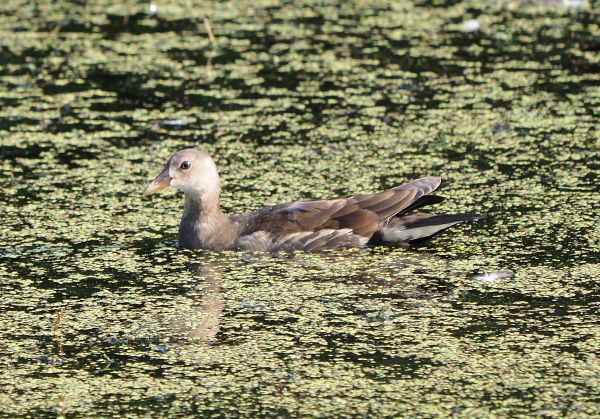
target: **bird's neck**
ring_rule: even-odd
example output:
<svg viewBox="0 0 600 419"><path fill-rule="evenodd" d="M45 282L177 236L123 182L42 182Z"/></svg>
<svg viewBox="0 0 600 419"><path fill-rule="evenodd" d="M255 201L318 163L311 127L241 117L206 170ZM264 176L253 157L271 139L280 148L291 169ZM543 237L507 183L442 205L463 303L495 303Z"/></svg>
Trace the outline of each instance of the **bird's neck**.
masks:
<svg viewBox="0 0 600 419"><path fill-rule="evenodd" d="M218 223L228 218L220 209L220 189L216 189L212 191L200 193L186 193L185 198L183 218L191 222L200 223Z"/></svg>
<svg viewBox="0 0 600 419"><path fill-rule="evenodd" d="M231 248L234 242L236 232L234 222L226 215L221 211L219 203L219 192L217 189L216 193L210 194L192 194L186 193L184 208L184 212L181 221L179 231L179 246L183 248L206 249L219 250Z"/></svg>

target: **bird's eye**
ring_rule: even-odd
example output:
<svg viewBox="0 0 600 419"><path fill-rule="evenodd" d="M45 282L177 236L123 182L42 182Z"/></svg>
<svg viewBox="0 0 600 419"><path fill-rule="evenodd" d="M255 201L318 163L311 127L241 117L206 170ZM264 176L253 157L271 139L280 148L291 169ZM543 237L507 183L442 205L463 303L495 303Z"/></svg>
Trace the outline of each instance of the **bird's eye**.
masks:
<svg viewBox="0 0 600 419"><path fill-rule="evenodd" d="M186 170L190 169L191 165L192 164L188 161L183 161L180 166L181 169Z"/></svg>

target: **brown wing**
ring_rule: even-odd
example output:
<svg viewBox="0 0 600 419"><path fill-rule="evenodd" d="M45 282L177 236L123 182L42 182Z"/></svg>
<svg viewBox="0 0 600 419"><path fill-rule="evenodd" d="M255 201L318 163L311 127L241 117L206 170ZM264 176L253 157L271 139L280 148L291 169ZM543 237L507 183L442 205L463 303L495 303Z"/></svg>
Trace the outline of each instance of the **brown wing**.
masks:
<svg viewBox="0 0 600 419"><path fill-rule="evenodd" d="M299 202L284 204L266 208L238 217L244 227L241 235L247 235L259 231L265 231L274 239L291 234L308 231L351 229L355 234L369 238L376 231L380 225L395 215L413 207L424 196L435 190L439 185L441 181L439 177L425 177L409 183L378 193L352 196L343 198Z"/></svg>
<svg viewBox="0 0 600 419"><path fill-rule="evenodd" d="M301 250L308 251L319 250L327 248L354 247L361 247L367 244L368 238L356 234L350 229L323 229L313 232L309 231L290 234L283 236L272 244L270 250Z"/></svg>

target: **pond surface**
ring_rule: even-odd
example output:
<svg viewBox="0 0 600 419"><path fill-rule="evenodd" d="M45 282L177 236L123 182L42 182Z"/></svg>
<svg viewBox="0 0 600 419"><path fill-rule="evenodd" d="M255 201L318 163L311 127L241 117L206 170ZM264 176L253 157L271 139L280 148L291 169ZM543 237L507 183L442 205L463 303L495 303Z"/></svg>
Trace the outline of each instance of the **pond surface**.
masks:
<svg viewBox="0 0 600 419"><path fill-rule="evenodd" d="M599 203L600 15L586 2L452 1L320 3L313 5L267 1L218 3L182 0L178 2L7 0L0 4L0 134L2 222L0 226L0 416L216 415L429 416L600 416L600 300ZM288 255L178 251L174 245L183 197L173 191L142 200L143 189L173 151L190 146L212 153L222 173L225 211L240 212L278 202L374 191L429 174L444 177L441 193L449 198L437 211L485 213L486 220L458 226L426 246L415 249L382 248ZM505 269L515 275L476 276ZM208 16L214 39L209 38L203 16Z"/></svg>

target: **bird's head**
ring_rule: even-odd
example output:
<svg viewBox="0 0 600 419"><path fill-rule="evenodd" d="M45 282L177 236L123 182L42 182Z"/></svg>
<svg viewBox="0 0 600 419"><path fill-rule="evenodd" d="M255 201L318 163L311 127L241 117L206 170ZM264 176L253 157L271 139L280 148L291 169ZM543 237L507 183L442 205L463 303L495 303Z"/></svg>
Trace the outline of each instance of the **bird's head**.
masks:
<svg viewBox="0 0 600 419"><path fill-rule="evenodd" d="M168 187L171 187L182 190L186 195L202 197L220 191L220 178L215 164L209 155L203 152L191 148L175 152L164 165L163 169L155 179L149 183L144 192L144 196L148 196Z"/></svg>

